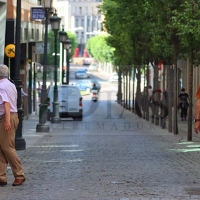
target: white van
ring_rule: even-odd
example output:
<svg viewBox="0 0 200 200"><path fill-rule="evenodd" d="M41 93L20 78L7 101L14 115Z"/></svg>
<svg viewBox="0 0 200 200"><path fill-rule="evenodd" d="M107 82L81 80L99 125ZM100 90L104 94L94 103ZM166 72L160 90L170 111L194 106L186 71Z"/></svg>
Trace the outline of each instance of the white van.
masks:
<svg viewBox="0 0 200 200"><path fill-rule="evenodd" d="M82 121L83 110L82 107L82 97L80 93L80 89L76 86L72 85L58 85L58 94L59 112L59 116L62 118L72 117L74 120L78 121ZM49 120L49 122L52 116L53 118L53 112L54 92L54 87L53 85L49 87L48 92L49 103L48 108L47 120Z"/></svg>

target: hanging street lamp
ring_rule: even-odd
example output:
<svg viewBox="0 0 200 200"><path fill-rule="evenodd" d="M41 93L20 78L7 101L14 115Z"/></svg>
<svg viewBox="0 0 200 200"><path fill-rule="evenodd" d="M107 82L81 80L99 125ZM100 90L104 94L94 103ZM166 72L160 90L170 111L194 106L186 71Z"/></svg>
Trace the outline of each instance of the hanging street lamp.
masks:
<svg viewBox="0 0 200 200"><path fill-rule="evenodd" d="M54 88L54 94L53 111L53 117L51 119L51 123L60 123L59 110L58 94L57 79L57 73L58 69L57 62L57 39L58 31L60 27L60 24L61 18L57 16L56 10L53 16L49 18L51 25L52 29L54 32L54 38L55 36L54 45L55 52L54 61L54 79L55 83Z"/></svg>
<svg viewBox="0 0 200 200"><path fill-rule="evenodd" d="M62 84L65 84L66 82L65 80L64 82L65 74L64 59L64 43L67 39L67 34L64 30L64 24L62 27L62 31L59 32L59 39L61 44L62 42Z"/></svg>
<svg viewBox="0 0 200 200"><path fill-rule="evenodd" d="M39 106L39 124L37 124L36 128L36 132L49 132L50 128L48 123L47 122L47 109L48 105L47 94L47 87L46 83L47 75L47 67L48 63L47 58L48 37L48 28L49 14L51 10L52 6L52 1L54 0L42 0L41 2L43 7L45 11L45 29L44 48L44 54L43 73L43 81L41 93L41 103Z"/></svg>
<svg viewBox="0 0 200 200"><path fill-rule="evenodd" d="M67 63L67 85L69 85L69 64L71 52L71 43L69 39L65 41L64 44L64 48L66 51L66 56L67 58L66 57Z"/></svg>

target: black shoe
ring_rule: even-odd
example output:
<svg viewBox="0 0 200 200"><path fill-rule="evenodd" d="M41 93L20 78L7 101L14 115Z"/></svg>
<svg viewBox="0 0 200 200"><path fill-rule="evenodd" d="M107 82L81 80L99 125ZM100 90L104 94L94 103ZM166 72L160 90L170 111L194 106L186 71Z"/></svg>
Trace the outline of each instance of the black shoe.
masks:
<svg viewBox="0 0 200 200"><path fill-rule="evenodd" d="M0 182L0 186L4 186L7 185L7 182Z"/></svg>

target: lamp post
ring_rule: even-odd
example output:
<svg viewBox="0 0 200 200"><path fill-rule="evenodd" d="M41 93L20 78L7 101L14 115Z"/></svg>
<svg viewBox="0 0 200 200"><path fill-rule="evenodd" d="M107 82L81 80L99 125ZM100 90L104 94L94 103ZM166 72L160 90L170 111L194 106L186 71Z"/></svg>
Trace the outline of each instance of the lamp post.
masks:
<svg viewBox="0 0 200 200"><path fill-rule="evenodd" d="M59 110L58 95L57 78L57 35L60 25L61 18L57 16L56 10L53 16L49 18L52 28L52 29L54 32L55 39L54 42L55 55L54 60L54 77L55 81L54 90L54 94L53 111L53 117L51 119L51 123L60 123Z"/></svg>
<svg viewBox="0 0 200 200"><path fill-rule="evenodd" d="M21 47L20 40L21 22L21 0L17 0L16 17L16 25L15 44L16 48L15 55L15 66L10 69L11 73L10 72L11 78L15 83L18 95L17 100L17 106L19 122L16 132L15 137L15 146L16 150L25 150L26 148L26 143L24 139L23 137L22 139L22 130L23 112L21 98L21 93L22 83L20 79L20 59Z"/></svg>
<svg viewBox="0 0 200 200"><path fill-rule="evenodd" d="M64 42L65 42L67 38L67 34L64 30L64 26L62 26L62 31L59 32L60 43L62 43L62 84L64 84L65 83L64 78L65 74L64 61Z"/></svg>
<svg viewBox="0 0 200 200"><path fill-rule="evenodd" d="M64 44L64 49L66 50L66 54L67 60L66 58L67 62L67 85L69 85L69 63L71 51L71 43L69 39L65 41Z"/></svg>
<svg viewBox="0 0 200 200"><path fill-rule="evenodd" d="M45 30L44 47L44 55L43 72L43 81L41 95L41 103L39 107L39 124L37 124L36 131L37 132L49 132L50 127L49 126L47 122L47 109L48 105L47 98L47 88L46 84L47 70L47 54L48 36L48 27L49 11L51 10L52 2L54 0L42 0L43 6L45 10Z"/></svg>

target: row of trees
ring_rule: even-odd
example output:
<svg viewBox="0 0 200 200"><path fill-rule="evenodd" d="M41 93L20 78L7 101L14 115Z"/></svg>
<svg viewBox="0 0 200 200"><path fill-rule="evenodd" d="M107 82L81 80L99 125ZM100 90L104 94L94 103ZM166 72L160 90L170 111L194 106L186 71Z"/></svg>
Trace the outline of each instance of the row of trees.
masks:
<svg viewBox="0 0 200 200"><path fill-rule="evenodd" d="M200 25L199 21L200 17L200 0L167 0L169 1L161 0L143 0L139 1L135 0L128 0L124 1L118 0L104 0L102 5L99 8L100 12L105 16L104 27L109 36L96 38L91 39L90 44L88 48L90 53L99 60L104 62L109 61L113 63L118 71L120 78L122 74L130 75L133 71L137 72L136 107L138 115L140 115L140 105L141 93L140 89L141 75L141 69L150 64L154 67L154 90L159 89L157 73L158 75L158 64L161 60L165 66L172 66L173 70L173 87L169 88L173 102L172 104L170 100L169 110L173 105L177 105L177 59L189 59L190 63L189 70L189 98L193 100L193 80L193 68L199 65L200 61L199 57L200 49ZM189 104L188 125L188 140L192 140L192 100ZM177 115L177 107L173 106L173 122L170 120L173 125L172 130L174 134L178 134ZM109 51L103 52L104 47L109 46ZM104 42L103 48L99 45L102 38ZM119 95L121 92L121 86L119 86L118 91ZM94 44L92 50L91 46L92 42ZM149 80L147 75L147 86Z"/></svg>

